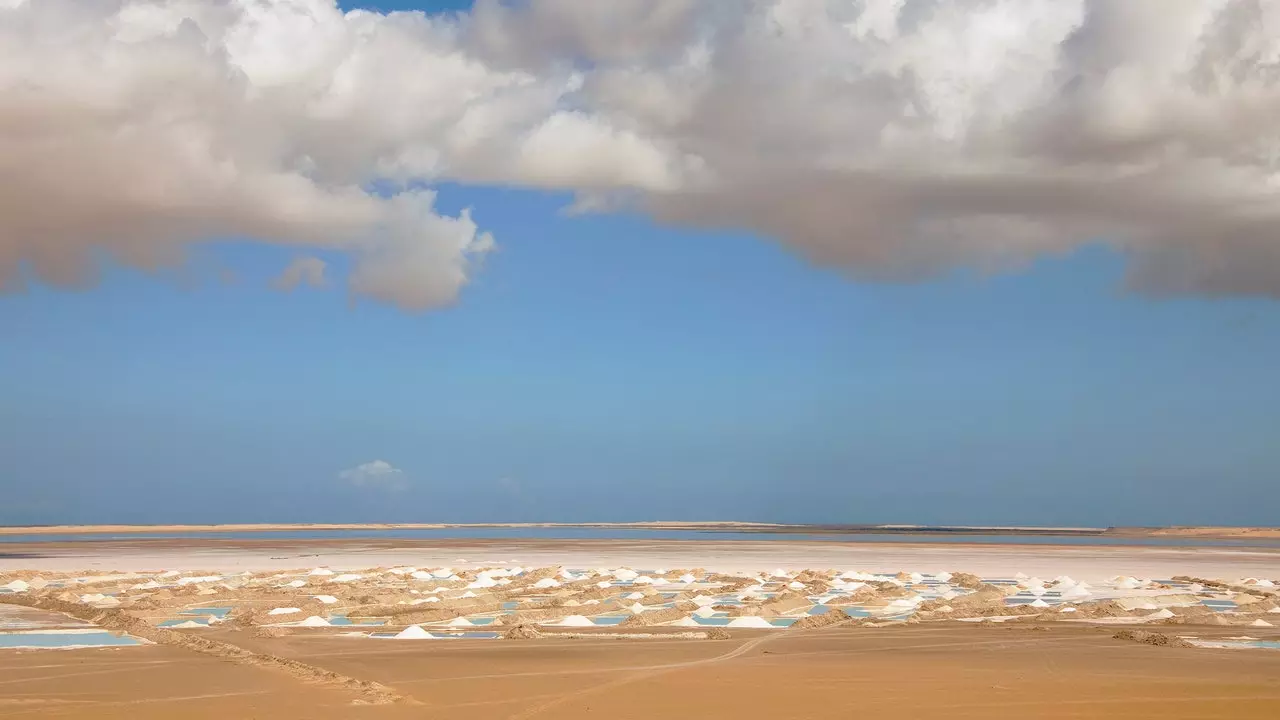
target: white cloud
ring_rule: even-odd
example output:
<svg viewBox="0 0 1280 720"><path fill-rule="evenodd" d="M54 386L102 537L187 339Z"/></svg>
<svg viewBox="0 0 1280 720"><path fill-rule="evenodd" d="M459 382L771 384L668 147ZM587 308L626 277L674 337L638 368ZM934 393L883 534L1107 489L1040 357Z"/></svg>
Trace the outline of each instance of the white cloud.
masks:
<svg viewBox="0 0 1280 720"><path fill-rule="evenodd" d="M471 15L340 13L331 0L50 0L10 3L0 8L0 285L25 260L47 281L71 283L89 274L94 249L144 268L179 261L184 245L226 235L351 255L350 291L413 310L450 304L494 242L467 215L441 217L430 191L404 189L390 198L368 193L368 183L452 180L574 190L580 208L639 207L668 222L755 230L860 277L910 279L959 266L1000 269L1093 242L1107 242L1132 259L1132 283L1152 293L1280 294L1280 2L1273 0L743 0L707 3L684 0L531 0L517 4L480 0Z"/></svg>
<svg viewBox="0 0 1280 720"><path fill-rule="evenodd" d="M407 477L403 471L387 462L379 459L371 461L343 471L339 473L339 479L356 487L394 490L403 489L407 483Z"/></svg>

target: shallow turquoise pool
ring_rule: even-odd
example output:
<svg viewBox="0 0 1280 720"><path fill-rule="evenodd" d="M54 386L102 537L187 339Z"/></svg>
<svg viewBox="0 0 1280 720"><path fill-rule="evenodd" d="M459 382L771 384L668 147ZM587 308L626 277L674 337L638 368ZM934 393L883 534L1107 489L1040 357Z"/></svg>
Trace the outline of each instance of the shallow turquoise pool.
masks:
<svg viewBox="0 0 1280 720"><path fill-rule="evenodd" d="M194 608L180 611L178 615L205 616L211 616L223 619L228 615L232 608L228 607L204 607L200 608Z"/></svg>
<svg viewBox="0 0 1280 720"><path fill-rule="evenodd" d="M10 649L23 648L53 649L79 647L115 647L140 645L142 641L127 635L119 635L103 630L88 632L40 632L0 633L0 648Z"/></svg>

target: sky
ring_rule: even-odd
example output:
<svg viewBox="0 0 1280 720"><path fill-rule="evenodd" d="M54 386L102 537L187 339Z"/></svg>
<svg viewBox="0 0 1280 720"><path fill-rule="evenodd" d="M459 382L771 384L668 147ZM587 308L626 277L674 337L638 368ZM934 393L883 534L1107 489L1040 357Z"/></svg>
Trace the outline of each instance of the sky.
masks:
<svg viewBox="0 0 1280 720"><path fill-rule="evenodd" d="M636 0L346 4L322 1L2 0L0 6L0 221L0 523L427 522L749 520L781 522L1076 525L1273 524L1280 479L1280 242L1276 179L1280 5L1240 0L1116 3L1054 0L861 2Z"/></svg>

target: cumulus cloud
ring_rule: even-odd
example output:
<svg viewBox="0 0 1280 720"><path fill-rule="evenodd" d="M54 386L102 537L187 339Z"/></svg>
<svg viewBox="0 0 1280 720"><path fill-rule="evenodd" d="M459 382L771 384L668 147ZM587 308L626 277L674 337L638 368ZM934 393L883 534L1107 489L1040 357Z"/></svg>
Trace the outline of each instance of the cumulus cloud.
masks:
<svg viewBox="0 0 1280 720"><path fill-rule="evenodd" d="M339 473L339 479L359 488L374 488L394 490L405 488L407 482L407 478L404 472L400 469L383 460L374 460L343 471Z"/></svg>
<svg viewBox="0 0 1280 720"><path fill-rule="evenodd" d="M1280 294L1280 3L1275 0L730 0L712 3L683 0L479 0L468 14L340 12L331 0L8 0L0 5L0 284L25 260L46 281L69 284L90 275L95 251L144 267L179 261L185 244L229 236L352 255L351 292L413 309L449 304L494 242L467 214L441 216L426 185L444 180L569 190L581 210L641 209L668 223L757 231L860 278L913 279L963 266L999 270L1093 242L1106 242L1131 259L1131 284L1149 293Z"/></svg>

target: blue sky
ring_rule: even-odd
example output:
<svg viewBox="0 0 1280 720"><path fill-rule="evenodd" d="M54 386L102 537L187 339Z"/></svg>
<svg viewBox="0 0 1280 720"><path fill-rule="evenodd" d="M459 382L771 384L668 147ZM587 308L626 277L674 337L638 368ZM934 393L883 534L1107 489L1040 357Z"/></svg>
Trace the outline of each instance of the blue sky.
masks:
<svg viewBox="0 0 1280 720"><path fill-rule="evenodd" d="M332 287L278 291L270 283L300 251L225 236L191 246L181 268L149 273L103 260L99 281L83 289L52 288L27 270L28 289L0 297L0 523L587 521L727 519L798 522L1113 525L1274 523L1280 500L1279 304L1264 298L1186 295L1159 298L1125 291L1126 257L1102 238L998 276L963 270L910 283L870 283L810 262L790 245L761 233L695 230L657 223L637 213L568 216L569 193L444 183L436 208L449 216L466 207L499 244L453 306L414 314L344 291L350 257L323 250ZM350 470L379 459L397 469L394 482L353 483Z"/></svg>
<svg viewBox="0 0 1280 720"><path fill-rule="evenodd" d="M72 292L36 287L0 301L7 350L0 354L0 456L6 459L3 522L624 520L658 518L734 518L781 521L975 523L1263 523L1275 506L1280 457L1272 360L1280 355L1280 311L1266 301L1151 300L1120 292L1120 261L1105 251L1086 251L999 278L962 275L915 285L859 284L803 261L768 240L742 235L685 232L626 216L562 217L563 197L517 191L447 187L441 201L448 210L471 204L503 244L455 307L416 316L326 290L274 291L265 284L287 255L250 246L210 245L196 254L225 259L244 279L225 286L210 276L184 281L114 268L91 290ZM395 492L350 488L336 474L376 458L403 469L409 489Z"/></svg>

